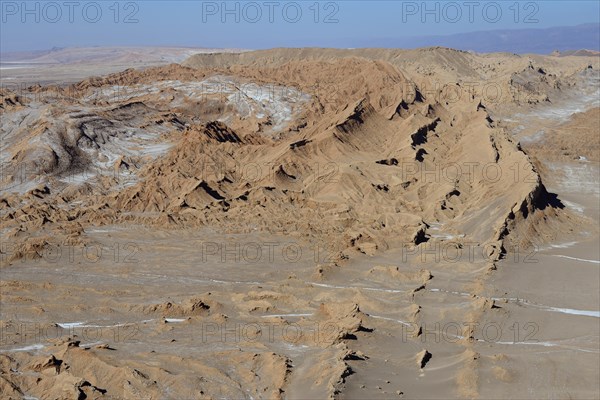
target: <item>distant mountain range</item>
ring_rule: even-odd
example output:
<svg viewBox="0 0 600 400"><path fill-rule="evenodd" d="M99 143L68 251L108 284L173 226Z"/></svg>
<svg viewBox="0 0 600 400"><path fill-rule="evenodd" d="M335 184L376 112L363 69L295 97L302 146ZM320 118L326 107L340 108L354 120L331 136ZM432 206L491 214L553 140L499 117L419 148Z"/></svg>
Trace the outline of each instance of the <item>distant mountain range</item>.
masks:
<svg viewBox="0 0 600 400"><path fill-rule="evenodd" d="M390 38L365 41L356 47L414 48L436 46L448 47L463 50L481 52L497 52L549 54L556 50L562 52L584 49L595 51L600 51L600 24L593 23L575 26L538 29L498 30L473 32L441 36L420 36L400 38Z"/></svg>

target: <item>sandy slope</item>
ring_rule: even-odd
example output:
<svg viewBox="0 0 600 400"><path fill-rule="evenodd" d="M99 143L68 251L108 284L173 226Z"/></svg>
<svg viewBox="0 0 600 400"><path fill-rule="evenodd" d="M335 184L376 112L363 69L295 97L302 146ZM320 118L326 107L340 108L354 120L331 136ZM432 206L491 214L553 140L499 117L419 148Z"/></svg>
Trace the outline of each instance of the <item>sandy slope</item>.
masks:
<svg viewBox="0 0 600 400"><path fill-rule="evenodd" d="M2 92L2 280L2 391L15 399L25 394L41 398L153 398L406 398L597 397L598 323L597 212L597 109L592 109L599 64L598 58L482 55L437 48L407 51L303 49L194 56L181 64L127 71L66 86L32 87L25 93ZM590 183L592 201L572 180L577 177ZM574 354L586 369L575 372L568 364ZM557 125L548 115L569 121Z"/></svg>

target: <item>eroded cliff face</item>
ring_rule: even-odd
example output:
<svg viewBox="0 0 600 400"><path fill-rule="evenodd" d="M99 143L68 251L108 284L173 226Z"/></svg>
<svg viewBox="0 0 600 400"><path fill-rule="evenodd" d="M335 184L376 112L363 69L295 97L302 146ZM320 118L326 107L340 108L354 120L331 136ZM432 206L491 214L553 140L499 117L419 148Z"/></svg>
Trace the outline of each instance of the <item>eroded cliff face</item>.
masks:
<svg viewBox="0 0 600 400"><path fill-rule="evenodd" d="M439 87L419 75L420 85L387 61L328 57L307 60L257 59L248 65L232 65L210 69L201 63L211 57L204 55L187 61L196 68L174 65L140 71L130 70L103 78L95 78L64 88L53 88L54 98L21 104L21 96L3 92L4 103L12 105L5 111L4 182L4 222L19 230L47 224L60 230L61 224L86 223L110 224L125 221L163 224L170 223L180 227L208 225L243 231L256 222L266 231L306 235L329 242L342 253L353 249L371 253L404 243L417 242L431 235L430 226L472 242L494 244L500 254L503 240L511 233L537 228L517 228L547 213L559 216L529 158L489 114L484 97L468 90L459 82ZM460 66L470 55L455 51ZM12 188L23 193L24 197L8 194ZM68 203L81 202L74 210Z"/></svg>

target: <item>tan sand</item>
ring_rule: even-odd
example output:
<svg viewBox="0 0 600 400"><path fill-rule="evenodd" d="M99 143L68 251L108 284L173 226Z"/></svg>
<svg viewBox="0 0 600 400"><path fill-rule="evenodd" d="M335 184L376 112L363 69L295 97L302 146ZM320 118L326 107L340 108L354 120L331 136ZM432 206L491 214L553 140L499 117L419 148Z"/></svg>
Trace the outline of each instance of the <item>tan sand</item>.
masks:
<svg viewBox="0 0 600 400"><path fill-rule="evenodd" d="M545 57L471 53L434 48L405 51L383 50L280 49L238 54L196 55L179 64L124 71L67 85L34 86L22 91L2 90L0 218L2 222L0 388L7 398L292 398L598 398L599 326L598 182L598 105L594 103L600 62L596 56Z"/></svg>

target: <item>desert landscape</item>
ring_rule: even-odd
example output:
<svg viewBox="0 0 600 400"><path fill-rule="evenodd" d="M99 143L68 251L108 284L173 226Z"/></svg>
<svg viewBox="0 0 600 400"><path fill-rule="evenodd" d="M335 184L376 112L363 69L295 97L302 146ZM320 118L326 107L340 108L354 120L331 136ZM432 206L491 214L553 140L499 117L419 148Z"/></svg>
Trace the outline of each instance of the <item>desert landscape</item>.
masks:
<svg viewBox="0 0 600 400"><path fill-rule="evenodd" d="M5 399L586 399L600 397L600 56L592 51L544 55L470 52L440 47L407 50L302 48L249 51L198 49L92 49L35 54L2 71L0 101L0 214L1 226L0 391Z"/></svg>

